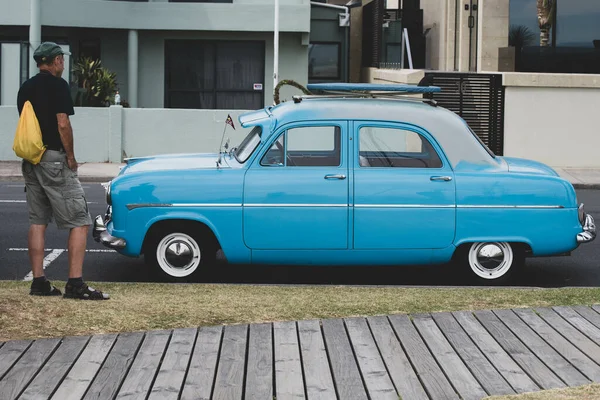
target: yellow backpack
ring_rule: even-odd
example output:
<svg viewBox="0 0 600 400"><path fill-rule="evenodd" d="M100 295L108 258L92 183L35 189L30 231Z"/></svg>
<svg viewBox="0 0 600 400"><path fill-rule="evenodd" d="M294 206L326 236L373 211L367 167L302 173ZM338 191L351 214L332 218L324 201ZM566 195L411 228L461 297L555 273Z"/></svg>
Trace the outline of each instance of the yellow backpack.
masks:
<svg viewBox="0 0 600 400"><path fill-rule="evenodd" d="M17 156L35 164L39 163L47 147L43 143L41 129L32 105L29 101L26 101L20 116L14 139L13 148Z"/></svg>

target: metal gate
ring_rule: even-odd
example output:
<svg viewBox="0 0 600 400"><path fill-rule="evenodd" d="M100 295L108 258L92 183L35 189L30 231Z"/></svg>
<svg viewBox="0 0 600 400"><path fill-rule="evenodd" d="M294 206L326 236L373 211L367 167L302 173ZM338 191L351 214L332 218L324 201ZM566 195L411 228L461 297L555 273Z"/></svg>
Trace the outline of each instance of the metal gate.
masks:
<svg viewBox="0 0 600 400"><path fill-rule="evenodd" d="M503 155L504 133L504 105L505 93L501 74L490 74L447 72L425 72L425 78L426 84L441 87L441 92L427 94L426 96L437 101L439 106L444 107L462 117L483 142L497 155Z"/></svg>

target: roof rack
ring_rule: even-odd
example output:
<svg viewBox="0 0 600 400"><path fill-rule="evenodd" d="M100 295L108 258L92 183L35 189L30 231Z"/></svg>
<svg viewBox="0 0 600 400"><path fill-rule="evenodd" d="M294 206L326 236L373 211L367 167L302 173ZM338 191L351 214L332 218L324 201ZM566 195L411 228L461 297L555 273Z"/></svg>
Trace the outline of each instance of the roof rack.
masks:
<svg viewBox="0 0 600 400"><path fill-rule="evenodd" d="M420 102L425 102L434 106L438 103L434 99L414 97L409 95L439 92L441 91L441 87L431 86L421 86L402 84L379 84L357 83L321 83L319 84L308 84L307 89L312 92L316 92L316 94L306 95L299 95L293 96L293 102L298 103L304 99L325 98L380 98L409 100Z"/></svg>

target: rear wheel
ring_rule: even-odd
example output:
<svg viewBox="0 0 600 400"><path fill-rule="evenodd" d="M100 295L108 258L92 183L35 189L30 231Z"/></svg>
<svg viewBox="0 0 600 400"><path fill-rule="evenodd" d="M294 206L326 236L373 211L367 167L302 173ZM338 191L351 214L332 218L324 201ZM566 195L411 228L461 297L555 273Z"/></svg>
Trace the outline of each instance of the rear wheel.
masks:
<svg viewBox="0 0 600 400"><path fill-rule="evenodd" d="M148 239L145 251L145 260L147 265L152 268L155 275L162 280L174 282L188 282L197 280L204 267L214 261L216 254L216 248L214 239L194 225L180 224L176 227L171 224L154 231Z"/></svg>
<svg viewBox="0 0 600 400"><path fill-rule="evenodd" d="M510 283L523 266L525 258L524 251L516 244L505 242L477 242L464 246L459 253L459 261L462 267L466 269L472 281L477 284L482 285L502 285Z"/></svg>

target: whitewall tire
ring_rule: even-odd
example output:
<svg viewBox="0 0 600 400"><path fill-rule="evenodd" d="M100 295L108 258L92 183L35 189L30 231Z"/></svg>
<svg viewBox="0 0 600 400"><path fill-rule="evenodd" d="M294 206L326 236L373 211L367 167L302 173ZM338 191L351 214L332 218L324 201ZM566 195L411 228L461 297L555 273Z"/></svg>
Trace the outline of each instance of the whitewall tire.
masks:
<svg viewBox="0 0 600 400"><path fill-rule="evenodd" d="M495 285L508 283L514 276L517 271L521 269L524 261L524 256L519 247L507 242L478 242L467 245L461 258L470 273L471 278L477 283L483 285Z"/></svg>

